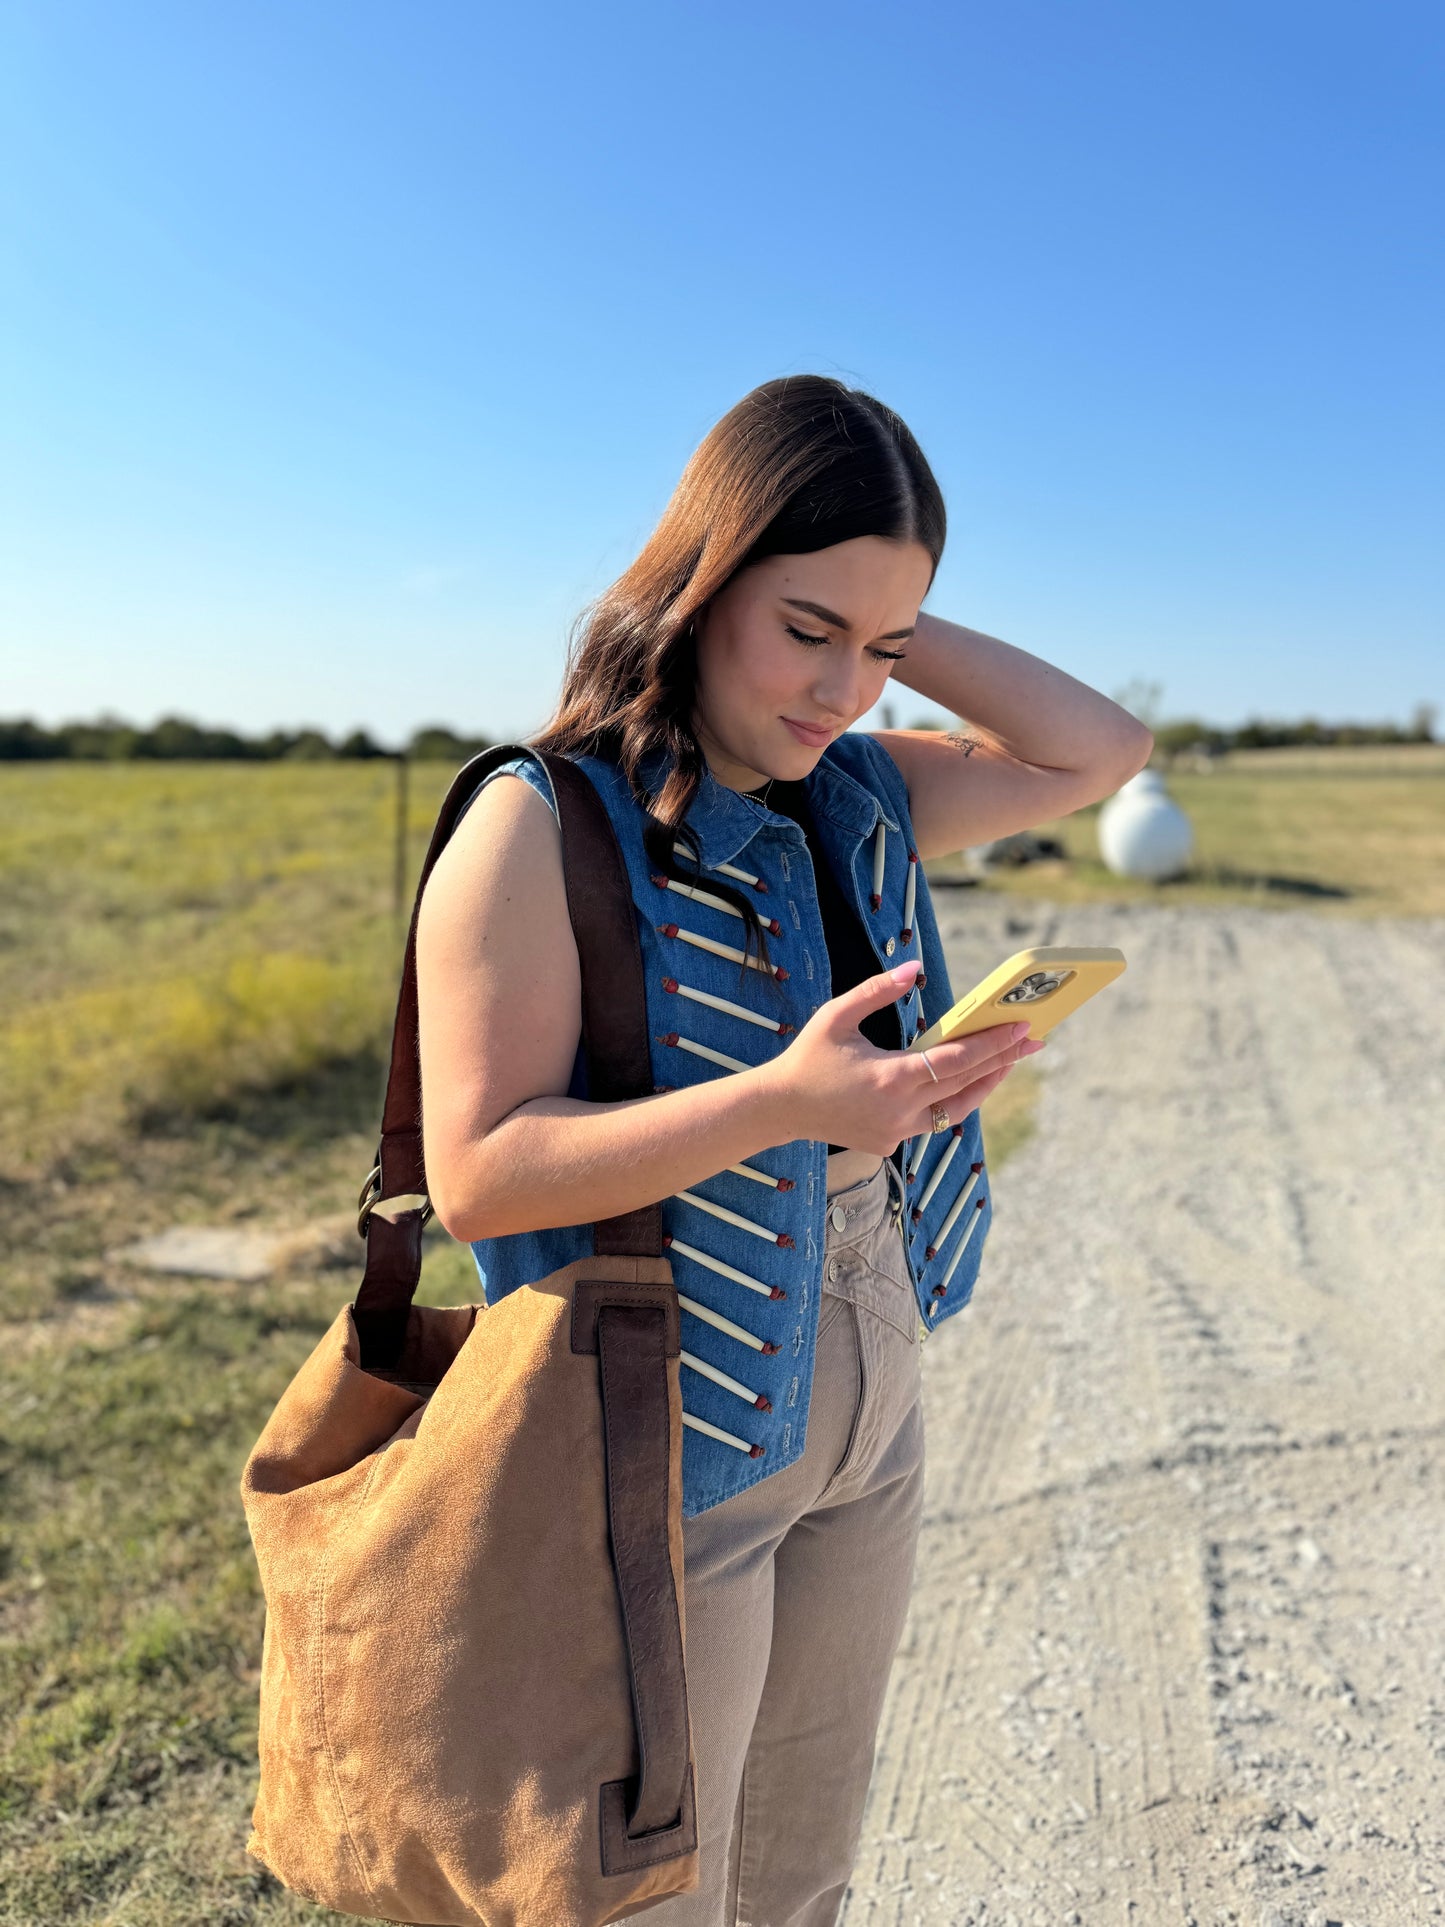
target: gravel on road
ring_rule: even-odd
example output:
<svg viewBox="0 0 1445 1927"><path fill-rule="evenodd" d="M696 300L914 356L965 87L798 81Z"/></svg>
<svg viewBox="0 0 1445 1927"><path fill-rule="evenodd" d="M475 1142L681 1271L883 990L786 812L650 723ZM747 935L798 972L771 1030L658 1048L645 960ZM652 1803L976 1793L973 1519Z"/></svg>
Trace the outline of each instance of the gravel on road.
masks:
<svg viewBox="0 0 1445 1927"><path fill-rule="evenodd" d="M1037 1133L999 1173L995 1221L973 1303L925 1344L928 1489L910 1616L895 1664L843 1927L1411 1927L1445 1918L1445 1255L1445 921L1340 919L1291 911L1048 905L940 889L935 898L956 993L1027 943L1118 944L1129 971L1061 1028L1035 1062L1044 1074Z"/></svg>

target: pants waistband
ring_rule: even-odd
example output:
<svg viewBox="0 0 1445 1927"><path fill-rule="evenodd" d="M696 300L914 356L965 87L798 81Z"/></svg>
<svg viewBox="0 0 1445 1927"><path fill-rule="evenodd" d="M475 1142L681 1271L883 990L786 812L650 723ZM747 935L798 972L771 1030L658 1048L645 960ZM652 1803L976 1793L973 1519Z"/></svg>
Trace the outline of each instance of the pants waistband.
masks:
<svg viewBox="0 0 1445 1927"><path fill-rule="evenodd" d="M880 1167L871 1177L837 1192L828 1200L827 1221L827 1245L830 1250L856 1246L872 1236L888 1211L896 1222L901 1219L905 1207L906 1191L902 1177L891 1158L885 1157Z"/></svg>

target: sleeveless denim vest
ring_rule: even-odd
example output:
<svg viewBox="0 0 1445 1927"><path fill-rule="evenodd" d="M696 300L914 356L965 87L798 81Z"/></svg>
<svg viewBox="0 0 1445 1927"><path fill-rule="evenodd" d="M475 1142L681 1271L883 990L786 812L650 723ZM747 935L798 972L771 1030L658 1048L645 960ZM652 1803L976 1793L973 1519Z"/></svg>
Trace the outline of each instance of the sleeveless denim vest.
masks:
<svg viewBox="0 0 1445 1927"><path fill-rule="evenodd" d="M594 756L573 758L598 790L620 843L634 901L644 972L654 1091L665 1092L751 1068L776 1055L833 991L809 847L798 824L717 781L707 766L685 822L701 870L695 886L657 876L643 845L644 818L619 765ZM661 1201L664 1235L682 1310L683 1512L693 1517L794 1462L805 1447L823 1269L826 1225L826 1140L799 1139L763 1150ZM866 733L846 733L832 741L804 782L822 852L873 941L880 972L921 954L922 968L909 993L897 1000L900 1049L940 1017L954 1001L926 879L914 848L906 785L892 756ZM992 1214L977 1111L942 1133L926 1132L905 1142L906 1250L923 1336L963 1307L972 1295ZM581 1225L506 1234L471 1244L487 1303L592 1251L591 1226ZM709 871L751 892L769 936L771 968L761 966L753 944L740 988L744 933L739 912L706 889ZM556 808L544 767L530 754L498 767L525 779ZM668 752L657 750L638 772L649 797L660 792ZM585 1058L580 1042L567 1095L587 1099Z"/></svg>

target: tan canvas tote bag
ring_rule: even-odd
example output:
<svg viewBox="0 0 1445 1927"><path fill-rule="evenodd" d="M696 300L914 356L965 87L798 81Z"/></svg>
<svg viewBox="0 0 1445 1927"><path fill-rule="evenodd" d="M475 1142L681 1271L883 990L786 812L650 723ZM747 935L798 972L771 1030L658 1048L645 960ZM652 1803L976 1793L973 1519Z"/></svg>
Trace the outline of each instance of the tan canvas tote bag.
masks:
<svg viewBox="0 0 1445 1927"><path fill-rule="evenodd" d="M408 1923L485 1923L487 1927L599 1927L698 1886L694 1764L685 1685L678 1303L657 1203L594 1225L594 1252L485 1306L415 1307L428 1205L421 1135L413 909L377 1161L361 1199L367 1261L361 1286L289 1384L245 1464L241 1489L266 1601L260 1696L260 1785L248 1847L284 1884L342 1913ZM568 909L579 947L589 1093L606 1103L652 1092L640 947L623 859L598 792L568 759L542 752L560 810ZM473 760L450 787L422 870L422 885L477 782L520 747L503 744Z"/></svg>

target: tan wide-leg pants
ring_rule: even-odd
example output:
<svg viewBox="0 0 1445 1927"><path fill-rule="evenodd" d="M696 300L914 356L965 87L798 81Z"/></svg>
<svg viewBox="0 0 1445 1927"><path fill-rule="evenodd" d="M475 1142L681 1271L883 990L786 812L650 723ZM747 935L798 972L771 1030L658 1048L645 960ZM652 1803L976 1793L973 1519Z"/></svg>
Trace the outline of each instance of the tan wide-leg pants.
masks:
<svg viewBox="0 0 1445 1927"><path fill-rule="evenodd" d="M832 1927L839 1917L856 1851L885 1691L906 1616L922 1507L924 1466L920 1320L906 1268L898 1175L887 1159L875 1174L830 1198L817 1357L805 1452L793 1465L684 1523L687 1677L696 1769L701 1885L697 1892L664 1900L640 1917L654 1927Z"/></svg>

